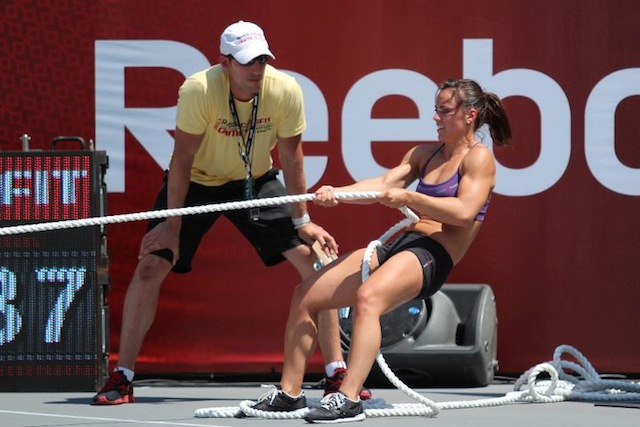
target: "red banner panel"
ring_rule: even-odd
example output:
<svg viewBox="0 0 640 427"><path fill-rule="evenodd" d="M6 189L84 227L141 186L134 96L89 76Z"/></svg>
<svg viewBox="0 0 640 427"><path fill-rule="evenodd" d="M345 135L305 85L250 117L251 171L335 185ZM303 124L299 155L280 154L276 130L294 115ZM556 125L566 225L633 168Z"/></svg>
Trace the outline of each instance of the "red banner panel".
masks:
<svg viewBox="0 0 640 427"><path fill-rule="evenodd" d="M514 131L513 147L494 150L497 161L497 186L483 229L468 253L449 278L448 283L487 283L495 292L499 325L498 359L500 372L520 372L544 360L559 343L578 347L599 371L640 373L640 330L635 326L640 290L639 250L640 232L640 125L636 115L640 107L640 5L638 1L563 0L532 3L504 0L456 2L455 7L424 1L298 1L223 3L200 0L164 1L143 0L49 1L2 1L0 16L4 34L0 41L0 83L3 95L0 116L0 150L21 150L20 135L30 134L32 148L47 149L52 138L61 135L81 135L110 156L107 175L109 215L150 210L172 150L177 90L186 75L219 62L219 35L228 24L241 19L260 23L277 58L271 64L294 75L303 88L308 127L303 137L309 191L323 184L341 185L378 174L397 163L411 145L433 143L438 139L432 117L436 85L446 78L472 78L504 99ZM141 373L266 372L281 370L283 335L290 295L300 277L289 264L265 269L250 246L229 223L221 219L205 238L189 275L171 275L163 286L159 311L142 349L136 370ZM331 210L311 206L311 217L335 236L343 253L364 246L402 218L401 213L379 206L340 206ZM117 358L122 304L146 224L141 221L108 225L111 285L111 361ZM53 164L47 177L3 176L1 215L25 197L45 197L38 184L62 185L52 171L76 168ZM320 373L322 362L318 355L309 369ZM46 214L29 211L24 219ZM486 131L482 141L493 146Z"/></svg>

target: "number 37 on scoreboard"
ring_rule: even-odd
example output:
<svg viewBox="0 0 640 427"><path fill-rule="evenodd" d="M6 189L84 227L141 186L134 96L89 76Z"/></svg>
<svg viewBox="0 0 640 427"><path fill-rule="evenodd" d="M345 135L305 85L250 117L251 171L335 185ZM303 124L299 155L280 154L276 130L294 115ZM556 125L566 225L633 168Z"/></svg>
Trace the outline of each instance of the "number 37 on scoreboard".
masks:
<svg viewBox="0 0 640 427"><path fill-rule="evenodd" d="M35 276L38 283L45 285L62 285L53 305L46 314L46 321L43 338L45 343L60 343L62 329L66 315L74 300L85 283L87 268L77 267L66 268L62 267L43 267L35 269ZM18 281L15 273L5 267L0 267L0 347L14 341L23 328L23 316L24 316L16 302L18 295Z"/></svg>

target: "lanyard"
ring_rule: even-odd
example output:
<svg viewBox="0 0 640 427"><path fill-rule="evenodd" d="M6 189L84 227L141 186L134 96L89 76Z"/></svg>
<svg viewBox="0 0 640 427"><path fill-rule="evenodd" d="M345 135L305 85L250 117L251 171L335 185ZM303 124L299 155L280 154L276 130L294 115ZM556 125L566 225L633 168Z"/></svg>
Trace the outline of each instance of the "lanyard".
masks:
<svg viewBox="0 0 640 427"><path fill-rule="evenodd" d="M245 140L238 114L236 108L233 96L230 91L229 96L229 105L234 121L234 123L238 130L243 143L244 143L244 151L241 143L237 141L239 154L244 163L247 176L247 180L252 179L252 168L250 156L250 152L254 137L257 119L257 114L259 94L256 94L253 99L253 103L250 126L247 135L246 142Z"/></svg>
<svg viewBox="0 0 640 427"><path fill-rule="evenodd" d="M259 93L254 96L252 109L250 126L245 140L238 114L236 108L233 96L230 91L229 96L229 105L234 121L234 123L238 130L244 146L244 151L241 143L237 139L238 151L244 163L246 172L245 187L245 200L252 200L254 197L254 182L252 174L252 168L250 156L250 152L254 137L257 119L257 111L258 107ZM253 208L249 209L249 220L255 221L259 220L260 213L259 208Z"/></svg>

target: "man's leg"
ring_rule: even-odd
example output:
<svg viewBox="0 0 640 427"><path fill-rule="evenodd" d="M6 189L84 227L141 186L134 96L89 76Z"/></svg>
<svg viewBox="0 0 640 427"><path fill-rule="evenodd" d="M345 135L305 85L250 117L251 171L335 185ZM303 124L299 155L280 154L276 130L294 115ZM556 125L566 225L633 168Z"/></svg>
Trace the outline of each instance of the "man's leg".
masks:
<svg viewBox="0 0 640 427"><path fill-rule="evenodd" d="M115 372L111 374L109 381L93 398L93 404L102 405L110 405L134 402L132 381L135 364L145 336L152 324L155 317L161 285L171 268L171 263L163 258L153 255L146 255L138 264L126 293L123 309L122 324L120 336L119 358ZM118 370L119 367L128 370L129 376Z"/></svg>
<svg viewBox="0 0 640 427"><path fill-rule="evenodd" d="M138 264L128 288L124 302L121 332L120 337L118 365L133 370L145 336L152 324L156 313L161 285L172 267L168 261L155 255L147 255Z"/></svg>

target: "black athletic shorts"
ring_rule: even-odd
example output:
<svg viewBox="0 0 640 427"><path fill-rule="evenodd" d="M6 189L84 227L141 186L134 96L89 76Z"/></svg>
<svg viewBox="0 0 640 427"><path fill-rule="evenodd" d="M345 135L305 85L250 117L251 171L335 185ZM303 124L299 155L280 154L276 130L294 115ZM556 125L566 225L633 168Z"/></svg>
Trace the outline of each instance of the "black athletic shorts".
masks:
<svg viewBox="0 0 640 427"><path fill-rule="evenodd" d="M173 267L172 272L185 273L191 270L191 262L204 235L221 215L225 216L244 236L253 246L266 266L276 265L286 259L281 253L305 243L298 237L291 220L291 209L289 204L281 204L276 206L260 207L257 221L250 218L248 209L241 209L183 216L180 237L180 258ZM218 186L206 186L191 182L189 187L184 206L187 207L238 201L244 200L245 184L244 180L231 182ZM254 181L256 198L268 198L288 195L285 188L277 178L278 170L273 169ZM154 210L162 210L167 208L167 173L165 173L165 179L154 206ZM152 252L171 262L173 257L172 251L167 249ZM148 226L148 231L166 219L150 219Z"/></svg>
<svg viewBox="0 0 640 427"><path fill-rule="evenodd" d="M377 248L377 254L380 265L397 253L404 251L412 252L419 260L423 269L423 283L421 291L417 298L427 299L441 288L453 267L453 262L449 254L439 242L418 232L405 232L392 242Z"/></svg>

